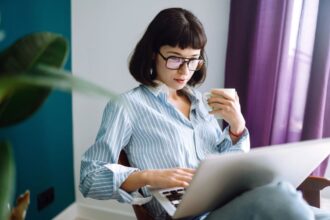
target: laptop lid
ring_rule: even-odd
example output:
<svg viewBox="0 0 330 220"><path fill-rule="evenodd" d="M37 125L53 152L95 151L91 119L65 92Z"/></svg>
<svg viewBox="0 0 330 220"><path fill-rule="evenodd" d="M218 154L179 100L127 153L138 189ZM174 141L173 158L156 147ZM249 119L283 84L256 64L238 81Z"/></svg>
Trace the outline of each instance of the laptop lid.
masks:
<svg viewBox="0 0 330 220"><path fill-rule="evenodd" d="M228 153L210 156L201 162L189 187L187 188L180 204L174 213L173 218L179 218L189 216L197 215L203 212L212 210L223 205L236 196L250 189L279 180L284 180L290 182L293 186L298 187L310 174L330 153L330 138L326 139L322 139L270 146L253 149L248 153Z"/></svg>

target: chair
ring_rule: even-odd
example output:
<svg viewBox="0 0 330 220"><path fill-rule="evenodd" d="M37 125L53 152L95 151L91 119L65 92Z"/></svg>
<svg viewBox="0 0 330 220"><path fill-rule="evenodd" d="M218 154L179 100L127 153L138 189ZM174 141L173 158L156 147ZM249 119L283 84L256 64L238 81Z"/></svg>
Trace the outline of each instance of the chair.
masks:
<svg viewBox="0 0 330 220"><path fill-rule="evenodd" d="M154 219L143 206L137 205L132 205L136 216L138 220L152 220ZM119 156L118 163L125 166L130 166L126 153L123 151L122 150Z"/></svg>
<svg viewBox="0 0 330 220"><path fill-rule="evenodd" d="M312 176L307 177L305 180L297 189L301 191L305 200L309 205L320 208L320 191L324 188L328 186L330 186L330 180L327 179L322 177Z"/></svg>

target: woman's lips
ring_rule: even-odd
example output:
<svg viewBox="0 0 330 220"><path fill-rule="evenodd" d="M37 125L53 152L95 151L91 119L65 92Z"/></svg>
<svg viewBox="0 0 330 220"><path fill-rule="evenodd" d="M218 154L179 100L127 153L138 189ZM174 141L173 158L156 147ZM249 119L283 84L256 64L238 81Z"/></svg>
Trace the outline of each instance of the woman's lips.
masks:
<svg viewBox="0 0 330 220"><path fill-rule="evenodd" d="M186 80L184 79L173 79L176 81L181 84L185 83Z"/></svg>

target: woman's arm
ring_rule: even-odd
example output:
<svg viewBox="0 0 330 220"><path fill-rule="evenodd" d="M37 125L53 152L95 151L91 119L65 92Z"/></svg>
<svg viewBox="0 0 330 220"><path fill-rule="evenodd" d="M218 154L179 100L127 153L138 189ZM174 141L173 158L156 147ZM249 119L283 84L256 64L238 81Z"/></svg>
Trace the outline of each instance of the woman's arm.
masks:
<svg viewBox="0 0 330 220"><path fill-rule="evenodd" d="M137 190L147 185L158 188L182 187L188 187L192 179L196 169L184 168L175 168L173 169L157 169L153 170L137 171L130 174L127 178L122 184L120 188L128 192L132 192Z"/></svg>
<svg viewBox="0 0 330 220"><path fill-rule="evenodd" d="M244 132L245 128L245 120L241 112L241 106L240 108L239 98L237 94L236 93L235 98L233 98L229 96L224 92L220 90L212 90L212 93L216 94L218 96L213 96L207 100L209 104L214 110L210 112L211 114L218 115L224 119L229 125L229 133L233 144L237 143L241 136Z"/></svg>
<svg viewBox="0 0 330 220"><path fill-rule="evenodd" d="M119 155L122 150L122 146L126 146L131 136L132 130L128 115L119 100L115 101L110 101L107 105L104 111L101 125L95 142L83 155L81 160L80 177L80 190L84 196L96 199L115 199L121 202L125 202L130 203L134 198L119 188L129 175L137 171L137 168L122 166L124 165L117 164Z"/></svg>

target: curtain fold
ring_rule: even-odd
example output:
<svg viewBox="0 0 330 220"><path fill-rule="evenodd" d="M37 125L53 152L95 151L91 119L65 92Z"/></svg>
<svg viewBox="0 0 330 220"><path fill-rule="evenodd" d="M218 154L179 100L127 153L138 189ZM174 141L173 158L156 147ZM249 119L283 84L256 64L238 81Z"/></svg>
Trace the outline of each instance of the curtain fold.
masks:
<svg viewBox="0 0 330 220"><path fill-rule="evenodd" d="M248 1L240 0L231 0L229 30L225 76L225 87L231 87L236 88L239 95L243 114L246 118L247 126L251 135L251 146L256 147L330 136L330 120L326 112L330 113L329 92L329 26L325 24L330 21L328 13L330 1L324 0L319 1L315 0L252 0ZM323 175L325 170L326 162L319 169L318 175Z"/></svg>
<svg viewBox="0 0 330 220"><path fill-rule="evenodd" d="M307 98L306 111L304 119L304 125L302 135L302 140L314 139L315 138L330 137L330 23L330 1L326 0L321 0L320 2L317 23L315 42L311 72L311 76L309 82L309 86ZM317 170L314 171L313 175L324 175L328 163L328 159L326 159Z"/></svg>

